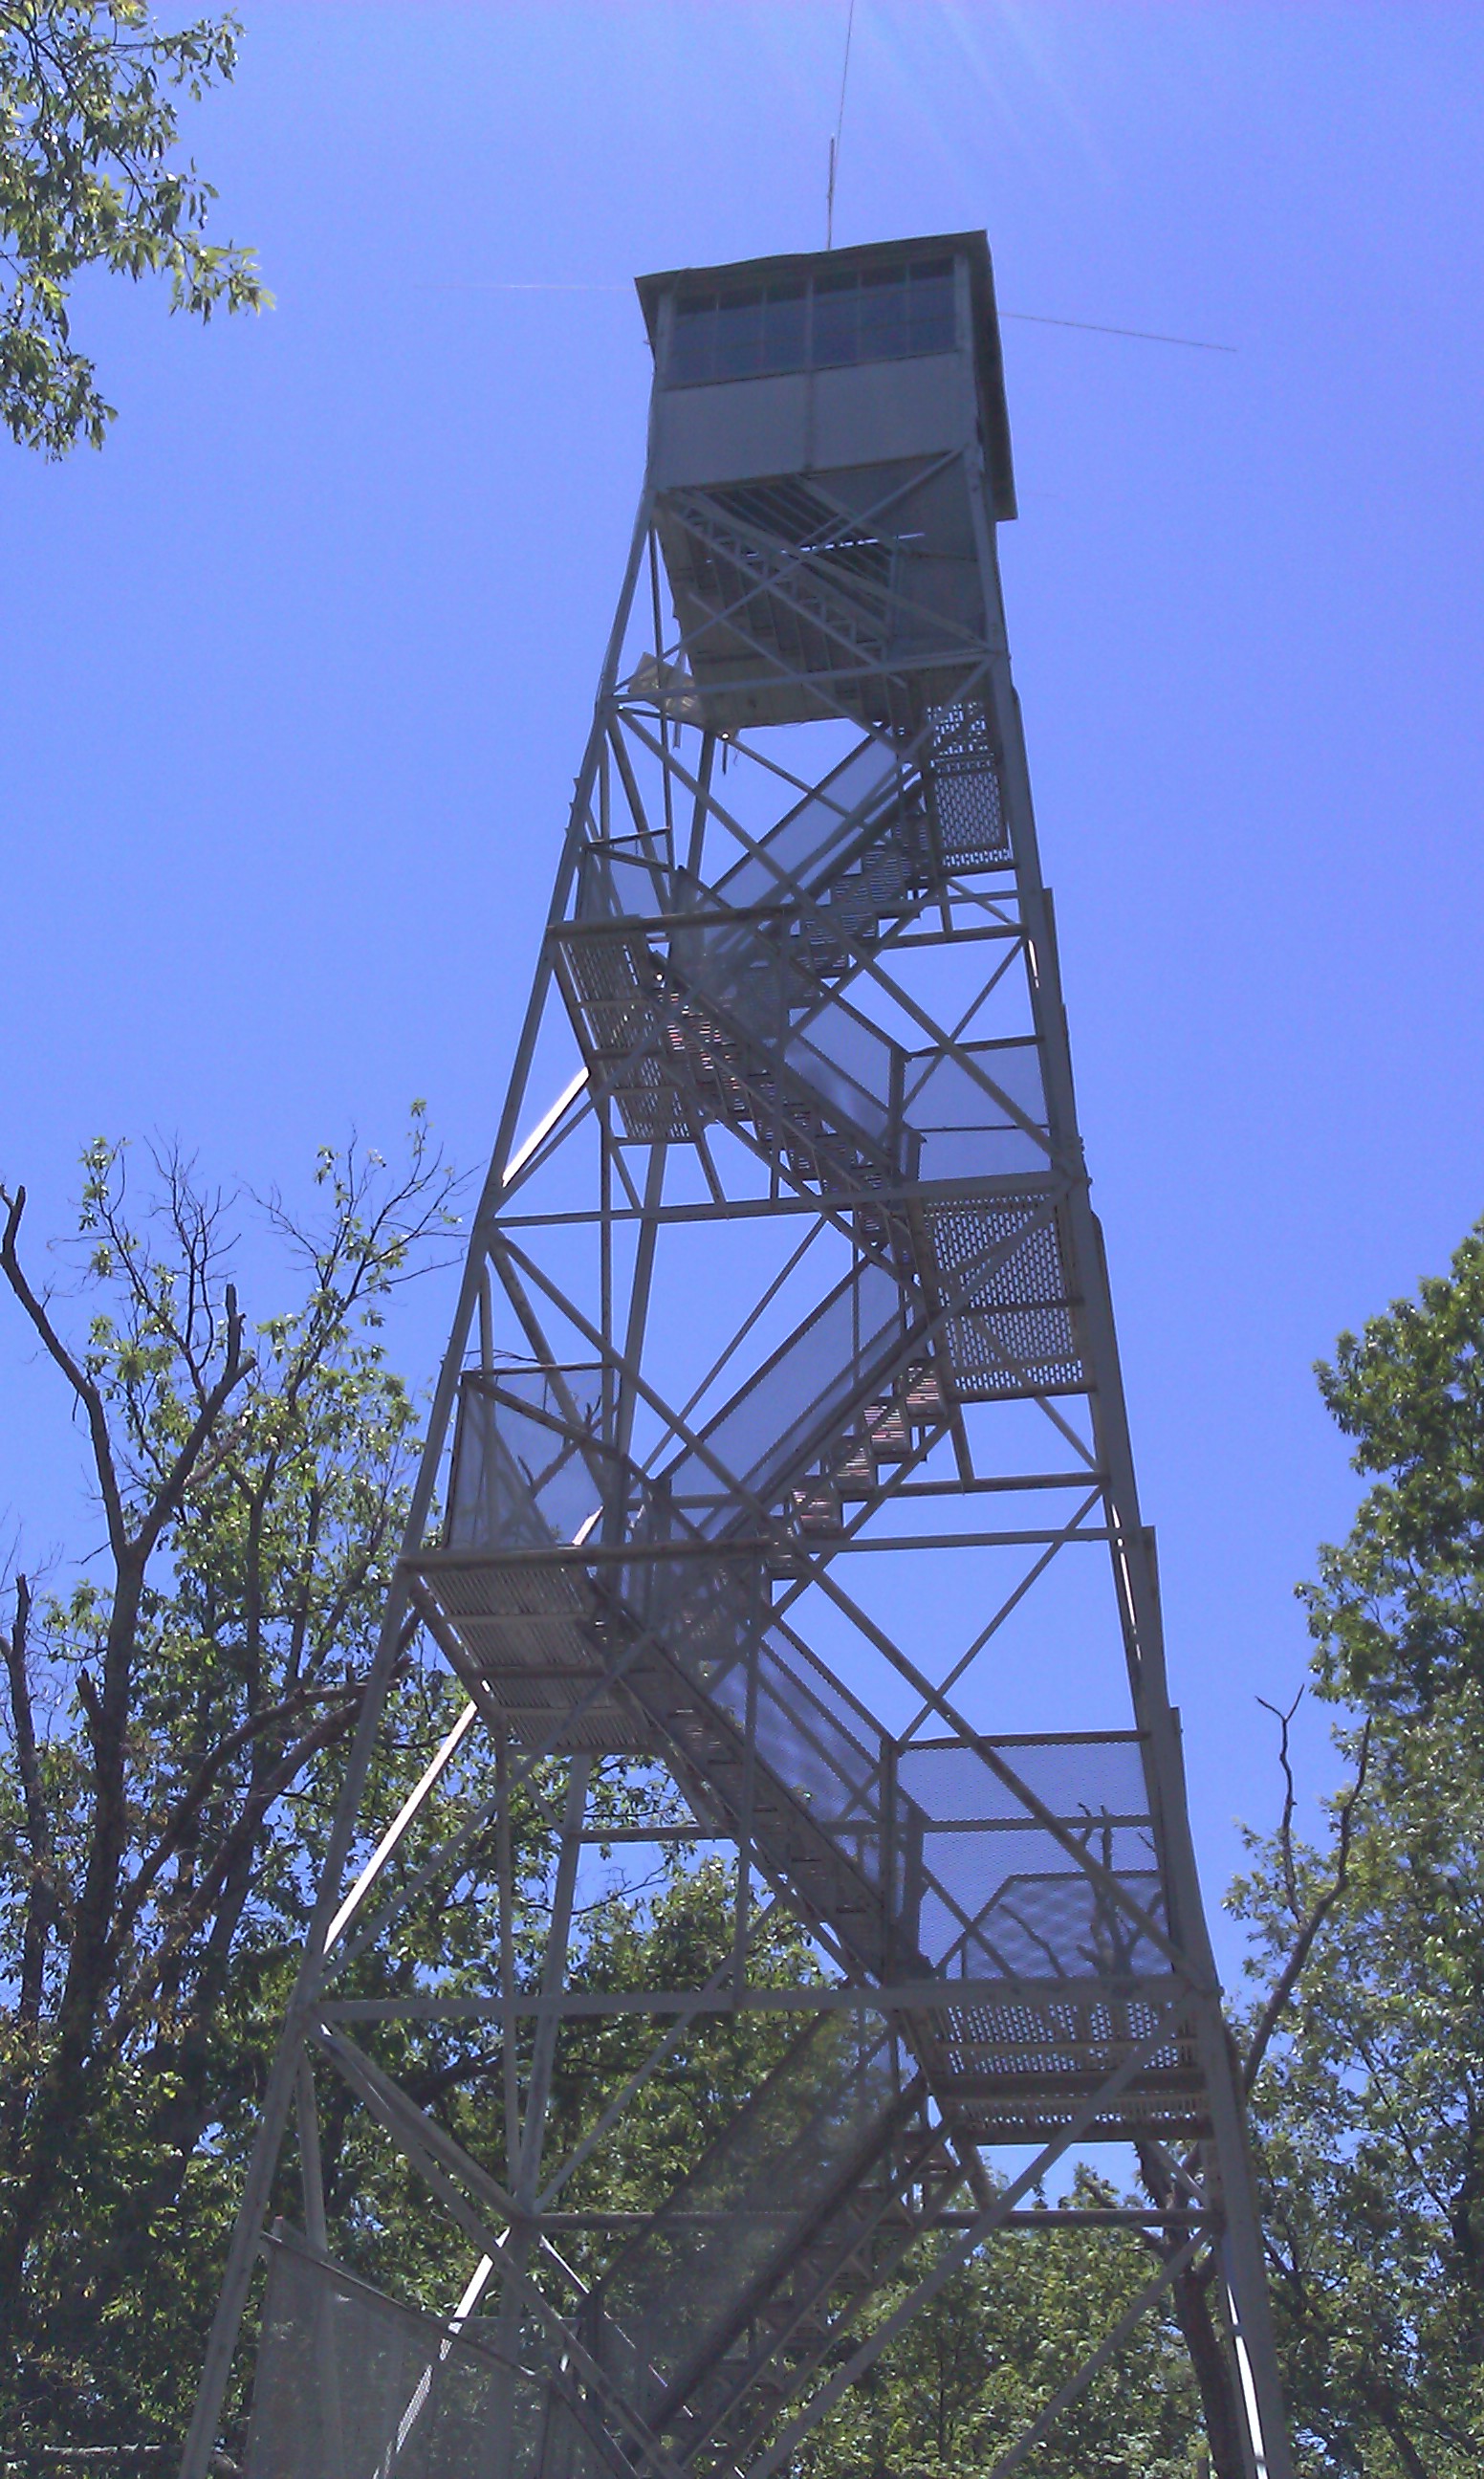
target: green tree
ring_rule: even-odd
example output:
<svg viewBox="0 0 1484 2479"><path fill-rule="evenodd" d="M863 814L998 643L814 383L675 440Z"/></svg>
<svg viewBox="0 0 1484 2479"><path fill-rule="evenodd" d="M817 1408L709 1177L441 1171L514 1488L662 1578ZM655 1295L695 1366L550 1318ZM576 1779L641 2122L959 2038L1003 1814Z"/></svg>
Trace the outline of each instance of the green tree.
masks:
<svg viewBox="0 0 1484 2479"><path fill-rule="evenodd" d="M215 191L191 161L178 158L179 93L195 100L235 74L240 27L233 15L206 16L173 32L161 29L144 0L0 0L0 412L15 440L58 458L83 438L100 447L116 411L99 393L94 366L71 342L69 290L79 271L95 266L136 279L158 272L169 280L172 305L207 321L216 309L259 310L271 304L249 250L203 237Z"/></svg>
<svg viewBox="0 0 1484 2479"><path fill-rule="evenodd" d="M803 2448L800 2466L809 2479L959 2479L990 2469L1056 2397L1092 2343L1115 2326L1155 2268L1145 2245L1129 2230L1070 2227L1048 2233L1020 2228L1000 2234L924 2307L857 2387L839 2400ZM1026 2466L1050 2479L1195 2479L1204 2469L1196 2382L1169 2300L1140 2319L1120 2355L1061 2414ZM1082 2165L1067 2200L1080 2208L1114 2205L1119 2199L1108 2182ZM878 2311L889 2314L897 2294L887 2293Z"/></svg>
<svg viewBox="0 0 1484 2479"><path fill-rule="evenodd" d="M1474 1230L1456 1252L1449 1271L1340 1342L1318 1383L1369 1488L1345 1541L1321 1548L1318 1579L1305 1588L1318 1693L1348 1708L1340 1742L1352 1769L1349 1787L1335 1803L1328 1849L1305 1848L1293 1831L1292 1781L1278 1835L1253 1845L1253 1866L1231 1899L1254 1935L1259 2017L1272 2039L1252 2097L1288 2377L1308 2470L1337 2479L1465 2479L1484 2454L1484 1230Z"/></svg>
<svg viewBox="0 0 1484 2479"><path fill-rule="evenodd" d="M232 1202L201 1192L178 1158L161 1163L161 1193L135 1217L121 1148L97 1145L85 1160L81 1295L71 1311L34 1284L20 1254L24 1192L5 1194L0 1268L86 1435L102 1539L72 1580L42 1591L21 1574L4 1645L8 1756L0 1792L0 2379L11 2422L83 2441L155 2433L175 2415L236 2185L241 2144L302 1930L316 1856L401 1529L416 1412L385 1360L379 1326L388 1293L448 1217L449 1179L416 1116L407 1164L395 1176L372 1156L320 1156L321 1221L300 1228L274 1203L267 1219L297 1265L300 1303L249 1328L229 1277ZM441 1698L408 1660L402 1693L409 1764L441 1719Z"/></svg>
<svg viewBox="0 0 1484 2479"><path fill-rule="evenodd" d="M1355 1442L1352 1463L1358 1473L1373 1480L1344 1543L1321 1549L1318 1579L1304 1590L1322 1691L1362 1709L1402 1720L1426 1716L1446 1699L1484 1693L1484 1228L1481 1222L1457 1248L1448 1275L1424 1279L1416 1300L1398 1300L1363 1329L1338 1338L1335 1361L1317 1369L1324 1402L1343 1434Z"/></svg>

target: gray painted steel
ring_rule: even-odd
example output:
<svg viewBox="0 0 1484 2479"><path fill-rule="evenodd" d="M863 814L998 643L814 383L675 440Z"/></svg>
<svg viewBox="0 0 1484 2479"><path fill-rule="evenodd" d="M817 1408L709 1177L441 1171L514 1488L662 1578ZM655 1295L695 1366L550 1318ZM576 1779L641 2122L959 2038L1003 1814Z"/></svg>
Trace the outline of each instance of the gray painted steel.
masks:
<svg viewBox="0 0 1484 2479"><path fill-rule="evenodd" d="M1050 900L1041 880L996 566L994 522L1015 510L988 252L980 235L645 278L656 374L646 486L525 1022L475 1228L399 1583L265 2117L184 2470L205 2471L286 2121L297 2106L305 2236L275 2235L248 2463L251 2479L349 2479L364 2466L537 2479L643 2470L767 2476L914 2311L982 2244L1025 2245L1089 2213L1019 2208L1088 2144L1136 2146L1152 2201L1103 2217L1147 2231L1155 2274L996 2468L1014 2468L1190 2263L1219 2258L1232 2411L1250 2479L1291 2479L1248 2161L1190 1839L1151 1544L1138 1506L1104 1258L1078 1135ZM674 1810L652 1838L699 1838L732 1854L733 1951L704 1989L582 1991L568 1986L596 1780L629 1766L669 1780ZM494 1825L508 1878L510 1796L553 1768L566 1783L546 1957L537 1981L518 1985L507 1916L487 1983L367 2001L339 1993L347 1963L395 1947L397 1917ZM318 2189L315 2078L334 2075L418 2174L454 2262L441 2320L345 2273ZM794 2025L747 2104L650 2211L582 2205L589 2182L675 2045L743 2009ZM360 1813L385 1686L410 1614L422 1622L471 1700L414 1798L384 1832ZM374 2053L397 2017L487 2026L502 2129L476 2161ZM643 2013L671 2026L554 2155L548 2108L562 2024ZM761 1923L781 1903L808 1928L821 1977L782 1989L751 1977ZM1122 1727L1069 1729L1099 1648ZM447 1819L465 1751L495 1741L499 1764ZM870 2299L906 2278L906 2302L873 2323Z"/></svg>

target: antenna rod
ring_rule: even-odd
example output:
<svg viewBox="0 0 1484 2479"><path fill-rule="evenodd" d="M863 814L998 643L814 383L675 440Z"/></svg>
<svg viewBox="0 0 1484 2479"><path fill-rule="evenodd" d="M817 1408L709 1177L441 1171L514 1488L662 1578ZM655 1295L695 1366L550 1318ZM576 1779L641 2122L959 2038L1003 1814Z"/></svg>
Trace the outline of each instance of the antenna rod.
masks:
<svg viewBox="0 0 1484 2479"><path fill-rule="evenodd" d="M830 141L827 196L827 249L832 249L832 228L837 168L843 123L855 11L855 0L850 0L848 14L837 115L836 131Z"/></svg>

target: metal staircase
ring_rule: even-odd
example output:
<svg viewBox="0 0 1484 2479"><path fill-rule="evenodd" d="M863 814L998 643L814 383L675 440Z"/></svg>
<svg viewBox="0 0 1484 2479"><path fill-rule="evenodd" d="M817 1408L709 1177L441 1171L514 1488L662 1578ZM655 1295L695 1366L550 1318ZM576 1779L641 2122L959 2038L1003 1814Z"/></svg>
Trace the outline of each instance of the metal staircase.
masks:
<svg viewBox="0 0 1484 2479"><path fill-rule="evenodd" d="M938 1979L1076 1982L1094 1971L1122 2000L1068 2006L1062 1993L1020 2000L1013 2032L997 2006L902 2014L901 2032L922 2062L939 2107L982 2134L1113 2067L1158 2019L1131 1994L1137 1979L1164 1976L1159 1939L1169 1919L1136 1738L1047 1743L1072 1758L1076 1799L1024 1806L972 1741L898 1746L772 1606L793 1524L817 1543L823 1491L870 1506L896 1469L943 1431L946 1411L926 1361L914 1356L888 1276L868 1266L830 1298L652 1484L631 1474L620 1552L600 1558L540 1539L537 1495L512 1515L511 1470L563 1470L530 1444L530 1407L499 1377L468 1377L448 1546L416 1565L421 1604L462 1678L538 1743L555 1730L554 1681L565 1675L574 1706L603 1681L569 1743L661 1756L701 1813L746 1848L854 1977L918 1984ZM1124 2093L1113 2125L1193 2134L1206 2132L1188 2037L1170 2041ZM529 1604L540 1589L561 1602L567 1664L553 1664L549 1623L491 1614L491 1602ZM533 1667L549 1700L534 1714L521 1700ZM1009 2086L996 2092L992 2060L1012 2053ZM1015 1776L1028 1760L1018 1748L1000 1761ZM1016 1867L997 1874L993 1853L1012 1849ZM591 1449L593 1488L604 1477L601 1453ZM1102 1873L1090 1877L1078 1855L1090 1851ZM1013 2088L1010 2119L994 2113Z"/></svg>
<svg viewBox="0 0 1484 2479"><path fill-rule="evenodd" d="M614 2263L587 2304L589 2346L632 2384L644 2421L683 2464L741 2449L749 2431L764 2429L878 2284L883 2238L899 2243L911 2222L906 2197L953 2191L962 2182L943 2127L931 2121L921 2080L903 2084L891 2037L881 2019L832 2016L808 2026L734 2123Z"/></svg>
<svg viewBox="0 0 1484 2479"><path fill-rule="evenodd" d="M638 1142L695 1141L714 1123L740 1135L789 1184L854 1206L861 1228L896 1259L910 1313L914 1291L925 1318L947 1314L942 1349L959 1395L1084 1387L1062 1204L1069 1177L1050 1131L1039 1045L1033 1035L911 1051L880 1031L843 993L885 928L908 923L943 892L943 819L947 817L959 872L994 863L1001 799L982 705L963 699L917 736L952 744L953 766L923 804L923 781L871 739L739 862L711 888L674 867L653 840L585 848L575 917L557 931L557 967L595 1084L611 1098L627 1136Z"/></svg>

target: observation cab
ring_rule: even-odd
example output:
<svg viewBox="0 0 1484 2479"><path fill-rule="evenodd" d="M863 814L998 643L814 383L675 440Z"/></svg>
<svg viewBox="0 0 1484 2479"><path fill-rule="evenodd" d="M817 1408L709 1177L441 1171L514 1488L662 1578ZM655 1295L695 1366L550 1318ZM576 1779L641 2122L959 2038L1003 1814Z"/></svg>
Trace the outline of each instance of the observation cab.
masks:
<svg viewBox="0 0 1484 2479"><path fill-rule="evenodd" d="M982 567L995 522L1016 514L990 257L984 235L973 233L648 276L637 285L656 360L649 483L658 502L658 527L704 722L720 732L851 710L864 723L908 726L918 718L895 710L882 668L1005 645L1002 615L986 607ZM768 592L765 543L806 555L814 615ZM698 544L692 517L699 494L716 540ZM824 700L801 675L830 675L832 694ZM772 647L774 677L759 680L759 650ZM984 479L984 515L966 483L970 471Z"/></svg>

